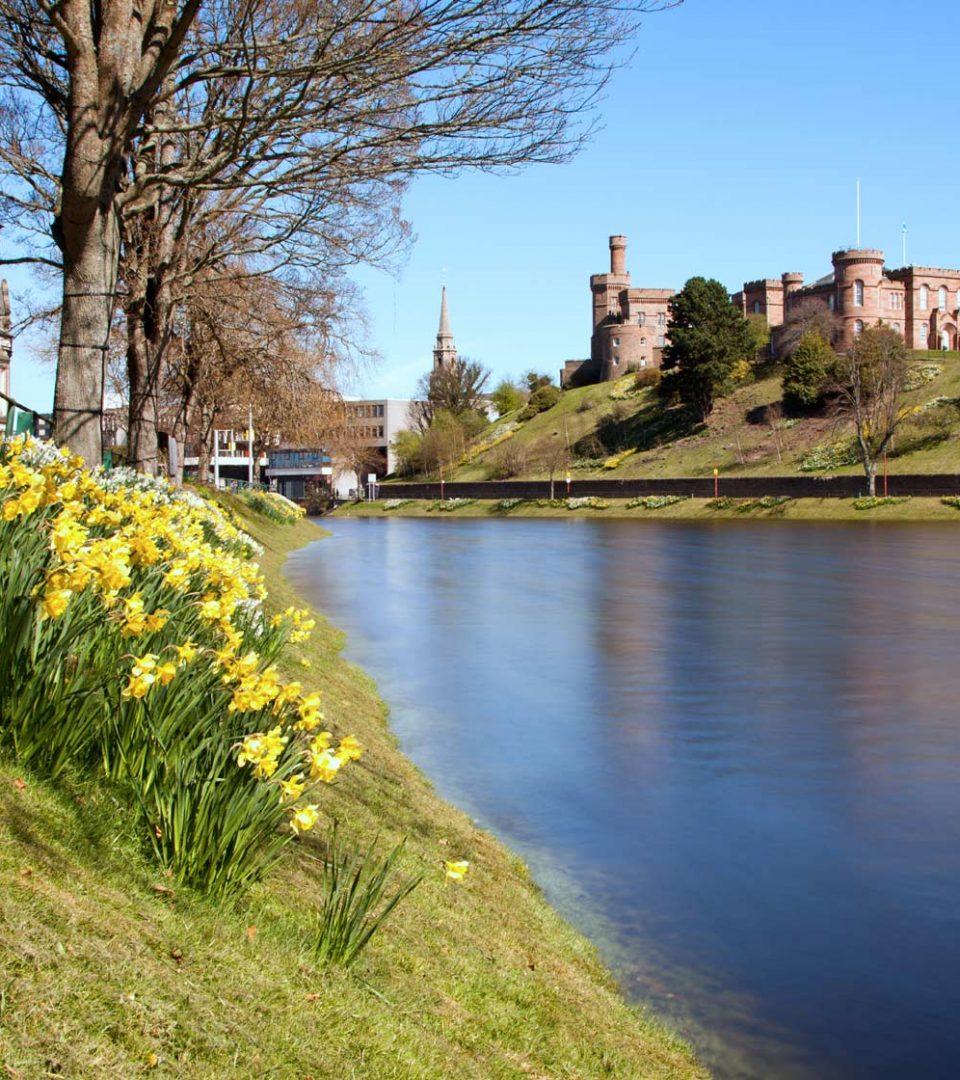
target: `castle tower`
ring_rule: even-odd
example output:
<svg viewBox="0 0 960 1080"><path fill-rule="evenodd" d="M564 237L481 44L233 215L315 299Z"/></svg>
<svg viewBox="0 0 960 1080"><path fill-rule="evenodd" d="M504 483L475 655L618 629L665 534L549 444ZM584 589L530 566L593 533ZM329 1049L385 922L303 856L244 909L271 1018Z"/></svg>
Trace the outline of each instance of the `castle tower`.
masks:
<svg viewBox="0 0 960 1080"><path fill-rule="evenodd" d="M883 315L881 295L881 283L883 276L884 253L877 249L850 249L834 252L832 257L835 285L835 309L842 318L844 344L849 346L862 329L874 325Z"/></svg>
<svg viewBox="0 0 960 1080"><path fill-rule="evenodd" d="M434 369L449 368L457 361L457 352L452 333L450 329L445 286L443 286L442 291L440 319L436 343L433 351Z"/></svg>

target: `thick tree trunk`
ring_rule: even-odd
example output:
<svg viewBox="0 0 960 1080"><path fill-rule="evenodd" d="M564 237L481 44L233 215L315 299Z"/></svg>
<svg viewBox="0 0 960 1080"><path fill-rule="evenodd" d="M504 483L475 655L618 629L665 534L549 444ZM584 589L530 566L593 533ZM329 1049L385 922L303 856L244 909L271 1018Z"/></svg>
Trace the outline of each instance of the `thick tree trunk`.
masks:
<svg viewBox="0 0 960 1080"><path fill-rule="evenodd" d="M875 462L865 463L865 470L868 486L868 495L873 498L876 494L876 477L877 467Z"/></svg>
<svg viewBox="0 0 960 1080"><path fill-rule="evenodd" d="M113 204L103 205L97 200L71 198L69 191L64 192L64 210L60 219L64 265L61 330L54 401L54 439L82 456L90 467L98 466L102 459L102 420L105 362L115 295L119 247L119 236Z"/></svg>

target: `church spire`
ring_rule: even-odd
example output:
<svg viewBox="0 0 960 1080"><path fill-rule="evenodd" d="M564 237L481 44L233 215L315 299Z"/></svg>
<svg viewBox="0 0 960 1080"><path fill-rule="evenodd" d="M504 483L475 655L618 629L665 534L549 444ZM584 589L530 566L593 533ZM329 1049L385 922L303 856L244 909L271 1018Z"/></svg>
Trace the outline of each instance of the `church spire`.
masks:
<svg viewBox="0 0 960 1080"><path fill-rule="evenodd" d="M435 369L450 367L457 359L457 352L450 327L446 293L446 287L444 285L442 290L439 328L433 353Z"/></svg>

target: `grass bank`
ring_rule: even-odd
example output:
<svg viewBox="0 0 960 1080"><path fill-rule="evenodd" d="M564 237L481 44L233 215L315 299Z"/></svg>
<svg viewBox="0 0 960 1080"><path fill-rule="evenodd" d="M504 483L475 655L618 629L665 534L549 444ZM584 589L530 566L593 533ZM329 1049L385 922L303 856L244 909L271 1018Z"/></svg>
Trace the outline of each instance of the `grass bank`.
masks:
<svg viewBox="0 0 960 1080"><path fill-rule="evenodd" d="M334 517L416 517L449 518L562 517L628 518L645 521L660 519L703 520L742 520L749 519L877 521L939 521L960 523L960 509L937 498L914 497L905 499L873 500L825 498L771 499L684 499L659 506L649 500L597 499L594 505L569 509L566 500L465 500L458 506L450 499L443 508L436 501L410 500L386 510L387 499L370 502L344 504L334 512Z"/></svg>
<svg viewBox="0 0 960 1080"><path fill-rule="evenodd" d="M462 814L443 802L397 747L387 727L385 708L368 677L340 657L344 636L322 619L310 641L287 648L284 673L323 693L327 718L359 738L367 751L324 795L322 812L339 820L347 838L366 844L378 836L382 850L407 837L400 873L425 875L350 972L317 967L310 946L323 833L310 834L234 909L171 886L147 856L123 802L104 784L66 780L55 785L0 759L0 1061L8 1077L248 1077L427 1080L521 1078L686 1078L706 1076L689 1049L654 1020L624 1003L591 946L547 906L522 863ZM287 553L321 535L309 522L277 526L238 504L233 507L265 549L262 561L273 611L300 602L281 574ZM468 859L472 870L461 885L444 882L445 860Z"/></svg>

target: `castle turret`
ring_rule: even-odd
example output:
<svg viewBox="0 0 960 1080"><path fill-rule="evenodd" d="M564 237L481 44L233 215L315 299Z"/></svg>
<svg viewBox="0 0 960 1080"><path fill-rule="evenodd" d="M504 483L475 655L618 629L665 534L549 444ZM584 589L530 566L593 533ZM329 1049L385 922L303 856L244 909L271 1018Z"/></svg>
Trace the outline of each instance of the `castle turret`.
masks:
<svg viewBox="0 0 960 1080"><path fill-rule="evenodd" d="M883 315L881 299L881 283L883 276L884 252L878 249L849 249L834 252L832 256L835 285L835 309L843 319L843 340L848 346L863 328L875 324Z"/></svg>
<svg viewBox="0 0 960 1080"><path fill-rule="evenodd" d="M610 259L610 272L614 275L626 275L626 248L627 238L622 235L615 235L609 237Z"/></svg>
<svg viewBox="0 0 960 1080"><path fill-rule="evenodd" d="M442 289L440 319L438 332L435 347L433 351L434 368L449 368L457 361L457 352L450 327L445 285Z"/></svg>

